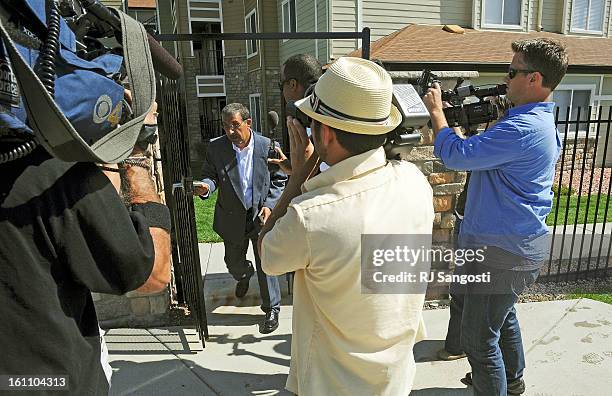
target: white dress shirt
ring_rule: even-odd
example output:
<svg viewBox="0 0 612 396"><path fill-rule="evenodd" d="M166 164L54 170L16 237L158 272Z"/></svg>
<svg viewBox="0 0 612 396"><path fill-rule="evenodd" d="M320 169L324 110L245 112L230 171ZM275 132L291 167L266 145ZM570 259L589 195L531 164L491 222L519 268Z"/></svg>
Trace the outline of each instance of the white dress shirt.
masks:
<svg viewBox="0 0 612 396"><path fill-rule="evenodd" d="M244 201L248 209L252 203L253 181L253 162L254 140L254 134L251 130L251 135L249 139L249 143L243 150L232 143L232 147L236 153L236 157L240 176L240 181L243 193Z"/></svg>

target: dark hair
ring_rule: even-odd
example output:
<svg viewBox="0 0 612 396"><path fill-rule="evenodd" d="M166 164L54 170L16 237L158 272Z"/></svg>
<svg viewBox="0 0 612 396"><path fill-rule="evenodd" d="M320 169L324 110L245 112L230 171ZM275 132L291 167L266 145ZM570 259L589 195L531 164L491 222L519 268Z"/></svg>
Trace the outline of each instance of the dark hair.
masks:
<svg viewBox="0 0 612 396"><path fill-rule="evenodd" d="M386 134L378 135L369 135L353 133L327 126L335 132L339 144L351 154L351 156L357 155L381 147L385 142L386 138ZM317 134L317 139L320 140L321 122L314 120L314 133Z"/></svg>
<svg viewBox="0 0 612 396"><path fill-rule="evenodd" d="M226 119L232 117L235 113L239 113L241 116L243 121L251 118L250 112L247 107L240 103L230 103L225 106L222 110L222 119Z"/></svg>
<svg viewBox="0 0 612 396"><path fill-rule="evenodd" d="M308 54L299 54L289 57L284 63L283 74L284 80L294 79L306 89L312 84L316 82L322 74L322 64L315 58Z"/></svg>
<svg viewBox="0 0 612 396"><path fill-rule="evenodd" d="M547 38L538 38L534 39L527 39L516 41L512 43L512 50L523 55L523 59L529 69L540 72L543 77L543 86L554 90L566 73L568 65L568 57L565 46L558 42Z"/></svg>

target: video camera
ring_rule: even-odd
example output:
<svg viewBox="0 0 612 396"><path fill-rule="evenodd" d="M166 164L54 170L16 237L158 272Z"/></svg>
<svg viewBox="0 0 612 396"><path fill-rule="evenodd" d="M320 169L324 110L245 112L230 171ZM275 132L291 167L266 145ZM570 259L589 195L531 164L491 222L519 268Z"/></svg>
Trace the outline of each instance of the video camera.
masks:
<svg viewBox="0 0 612 396"><path fill-rule="evenodd" d="M430 118L427 110L419 95L413 86L409 84L393 84L393 103L399 110L402 115L402 123L395 129L387 134L387 139L384 147L388 158L396 159L401 157L402 147L408 147L419 142L421 137L419 129L427 125ZM289 101L286 105L286 114L295 118L304 126L309 127L311 120L309 117L296 107L294 101ZM316 83L313 83L305 92L305 97L309 96L314 89Z"/></svg>
<svg viewBox="0 0 612 396"><path fill-rule="evenodd" d="M8 147L9 151L0 153L0 163L14 160L30 153L39 142L53 155L65 161L119 162L131 152L135 145L146 146L158 139L153 126L143 126L143 119L150 110L155 96L155 71L171 79L179 79L182 73L182 67L140 24L124 14L106 7L97 0L2 0L0 11L3 23L2 36L6 53L0 53L4 73L9 60L7 73L11 80L19 82L22 100L18 105L5 102L9 106L8 119L2 122L14 131L23 130L19 138L27 142L27 147ZM27 60L20 56L19 47L39 49L39 59ZM83 86L83 80L96 89L80 94L74 90L74 86ZM126 80L133 97L130 105L123 99ZM26 110L29 126L24 125ZM10 136L3 132L0 137Z"/></svg>
<svg viewBox="0 0 612 396"><path fill-rule="evenodd" d="M503 84L481 87L475 87L472 85L460 86L465 81L458 77L456 85L453 90L442 90L442 100L449 103L452 107L448 107L443 110L450 127L462 127L468 132L474 130L479 124L487 124L498 118L498 112L496 106L489 98L498 97L506 94L507 86ZM417 81L417 85L421 96L424 96L427 92L436 82L440 83L438 77L429 70L425 69ZM478 98L478 102L469 103L465 103L466 99L470 97Z"/></svg>
<svg viewBox="0 0 612 396"><path fill-rule="evenodd" d="M78 54L85 59L92 59L102 54L116 51L116 49L107 48L99 39L116 37L118 42L121 42L121 21L114 10L105 6L98 0L60 0L59 6L61 14L83 47ZM182 74L182 67L176 61L149 33L147 37L151 53L154 68L163 75L171 79L178 79Z"/></svg>
<svg viewBox="0 0 612 396"><path fill-rule="evenodd" d="M410 152L413 146L419 143L421 137L420 130L428 125L430 118L429 112L421 99L436 82L440 83L439 77L426 68L414 84L394 84L392 102L398 109L402 115L402 123L394 130L387 134L387 140L384 146L387 158L392 159L400 159ZM492 122L498 118L497 108L491 99L506 94L506 85L502 84L490 86L476 87L472 85L461 86L465 80L459 78L453 90L442 90L442 100L448 102L452 107L444 108L444 112L450 127L463 127L469 133L474 131L481 124ZM290 101L286 106L286 114L298 119L305 126L310 125L310 118L296 107L294 102ZM305 97L311 93L315 84L312 84L306 92ZM471 97L477 98L477 102L468 102Z"/></svg>

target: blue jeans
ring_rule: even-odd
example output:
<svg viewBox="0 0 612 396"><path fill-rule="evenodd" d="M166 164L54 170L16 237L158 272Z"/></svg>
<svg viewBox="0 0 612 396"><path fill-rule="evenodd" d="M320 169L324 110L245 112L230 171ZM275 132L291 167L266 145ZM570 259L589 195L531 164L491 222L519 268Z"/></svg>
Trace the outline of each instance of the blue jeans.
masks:
<svg viewBox="0 0 612 396"><path fill-rule="evenodd" d="M462 315L465 291L465 285L461 285L457 283L451 283L449 292L450 296L450 301L449 305L450 311L450 317L448 325L447 335L445 341L445 350L453 355L459 355L465 352L464 351L461 345L461 331ZM465 274L465 266L456 266L453 271L453 274L460 275Z"/></svg>
<svg viewBox="0 0 612 396"><path fill-rule="evenodd" d="M463 303L463 298L466 291L462 290L465 287L456 283L451 283L449 292L450 296L450 316L447 334L445 341L445 350L453 355L461 355L464 351L460 344ZM454 243L454 248L458 248L457 241L462 219L455 214L455 226L453 231ZM465 266L455 266L453 273L459 275L465 273Z"/></svg>
<svg viewBox="0 0 612 396"><path fill-rule="evenodd" d="M461 327L461 345L467 356L472 369L472 379L475 395L498 396L507 396L507 384L522 377L525 366L525 361L520 328L516 314L515 305L520 294L535 281L539 273L539 269L523 271L513 271L494 268L478 263L473 263L465 270L469 273L491 272L491 282L487 284L469 284L466 293L463 297L463 307Z"/></svg>

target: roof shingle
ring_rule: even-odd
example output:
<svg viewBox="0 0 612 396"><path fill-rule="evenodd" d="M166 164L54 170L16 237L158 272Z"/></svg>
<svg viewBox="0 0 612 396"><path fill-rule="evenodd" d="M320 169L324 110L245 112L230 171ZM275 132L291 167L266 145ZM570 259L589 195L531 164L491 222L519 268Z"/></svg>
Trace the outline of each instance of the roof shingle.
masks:
<svg viewBox="0 0 612 396"><path fill-rule="evenodd" d="M466 28L464 34L457 34L444 31L442 25L419 25L413 24L371 43L370 59L379 59L384 62L411 63L444 62L475 64L509 64L512 57L511 43L516 40L541 37L554 39L564 44L567 48L570 64L576 66L612 66L612 39L604 38L568 36L562 34L546 32L535 32L523 33L475 30ZM349 54L349 56L361 56L361 48Z"/></svg>

